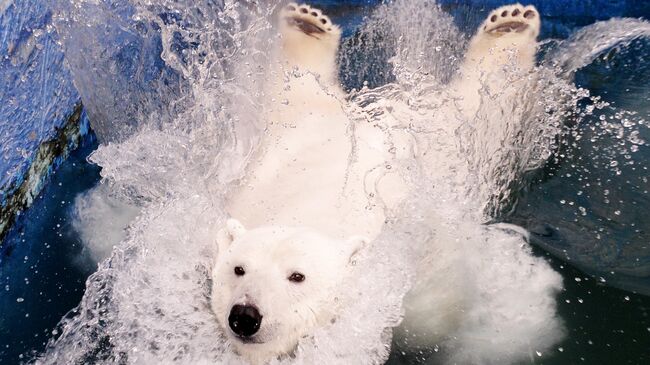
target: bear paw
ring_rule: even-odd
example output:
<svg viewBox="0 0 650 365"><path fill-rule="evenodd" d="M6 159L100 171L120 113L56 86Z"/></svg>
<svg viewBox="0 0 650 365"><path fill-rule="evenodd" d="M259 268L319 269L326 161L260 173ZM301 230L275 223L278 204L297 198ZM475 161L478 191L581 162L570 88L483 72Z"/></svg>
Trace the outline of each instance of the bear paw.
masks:
<svg viewBox="0 0 650 365"><path fill-rule="evenodd" d="M299 5L295 3L290 3L283 8L280 14L280 18L287 23L290 29L298 30L308 36L318 39L324 36L331 35L338 36L340 32L339 28L325 15L318 9L313 8L305 4Z"/></svg>
<svg viewBox="0 0 650 365"><path fill-rule="evenodd" d="M501 36L510 33L521 33L528 31L536 37L539 32L540 24L540 17L538 12L534 6L523 6L518 4L501 7L491 12L485 21L482 28L483 32L493 35Z"/></svg>

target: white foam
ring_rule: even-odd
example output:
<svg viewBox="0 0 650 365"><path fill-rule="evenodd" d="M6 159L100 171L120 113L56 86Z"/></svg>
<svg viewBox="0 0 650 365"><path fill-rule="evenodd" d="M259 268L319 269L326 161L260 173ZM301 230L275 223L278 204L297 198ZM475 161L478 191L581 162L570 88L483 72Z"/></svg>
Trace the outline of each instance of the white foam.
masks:
<svg viewBox="0 0 650 365"><path fill-rule="evenodd" d="M94 262L98 263L109 257L114 247L120 244L126 238L127 228L139 213L139 208L128 204L110 195L109 188L105 183L79 196L75 200L72 215L73 228L79 233L87 253Z"/></svg>

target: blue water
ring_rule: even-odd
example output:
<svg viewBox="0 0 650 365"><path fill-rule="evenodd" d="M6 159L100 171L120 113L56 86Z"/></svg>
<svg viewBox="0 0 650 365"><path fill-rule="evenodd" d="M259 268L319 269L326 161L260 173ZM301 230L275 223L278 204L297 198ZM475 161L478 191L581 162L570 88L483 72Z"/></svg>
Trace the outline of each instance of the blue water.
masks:
<svg viewBox="0 0 650 365"><path fill-rule="evenodd" d="M86 157L97 145L91 136L80 149L75 151L51 178L48 184L29 210L20 216L16 224L3 243L7 247L0 259L0 364L15 364L27 359L32 351L38 351L44 347L62 316L77 305L85 289L85 279L95 270L95 264L83 254L83 245L77 233L72 229L70 219L70 208L77 194L97 184L99 180L99 167L86 163Z"/></svg>
<svg viewBox="0 0 650 365"><path fill-rule="evenodd" d="M650 149L646 143L635 152L623 151L616 140L591 137L598 132L601 115L616 112L609 109L591 117L578 126L582 138L568 142L569 149L530 176L531 185L519 194L515 211L498 218L522 225L530 230L539 255L545 256L564 277L565 289L558 298L559 312L569 330L569 336L553 353L531 359L530 363L559 364L642 364L650 362L650 269L650 184L647 180ZM84 160L96 145L91 138L61 166L30 210L24 213L3 243L3 247L10 247L0 259L0 365L26 362L41 350L52 336L61 317L77 305L83 293L86 278L94 269L93 262L84 253L81 241L70 222L71 203L77 195L96 185L99 180L99 169ZM609 102L616 108L635 112L650 123L650 39L638 39L627 47L612 49L576 74L576 83ZM60 120L53 116L64 115L67 103L78 98L69 81L71 77L66 71L54 73L47 83L37 88L19 80L21 76L36 72L47 73L32 66L41 64L36 53L9 69L9 58L0 59L0 76L4 77L1 112L13 119L37 113L39 121ZM570 2L536 1L545 19L542 38L566 38L578 28L614 16L650 17L650 1L592 1ZM38 128L20 124L5 131L13 133L2 146L1 172L0 187L19 178L30 159L14 153L16 149L29 150L48 135L50 129L43 121ZM343 25L348 42L354 41L356 28L374 1L321 1L316 3L329 9L333 18ZM491 8L503 4L496 1L446 1L439 1L454 17L461 29L469 33ZM347 88L359 87L364 79L374 86L390 81L391 74L379 74L383 66L379 65L368 74L342 71ZM401 343L396 342L390 364L418 363L418 358L436 359L436 353L430 350L416 357L409 353L401 355ZM35 105L51 89L59 90L64 97L54 110ZM133 60L142 44L129 41L118 58ZM359 56L355 62L386 62L378 55L371 53ZM617 168L609 168L612 159L603 159L603 151L614 151ZM155 67L157 58L146 58L157 76L165 72ZM640 138L650 141L650 128L640 128ZM52 48L50 57L61 59L61 53ZM10 52L0 42L0 56ZM38 138L28 138L31 129L36 129ZM3 24L0 34L8 34L8 24ZM577 207L584 207L587 214L583 216ZM55 42L48 41L45 53ZM28 104L8 101L30 100ZM6 174L14 165L16 173ZM49 22L46 15L38 21ZM39 10L37 3L29 9ZM171 81L174 75L163 75Z"/></svg>
<svg viewBox="0 0 650 365"><path fill-rule="evenodd" d="M582 139L569 142L575 145L553 163L549 163L535 178L535 183L521 198L516 212L508 219L533 231L533 241L564 259L616 285L650 295L650 218L647 213L650 202L650 172L650 148L646 145L636 147L627 140L620 140L612 136L598 136L602 123L621 110L634 111L637 118L650 120L650 39L640 39L631 43L629 47L611 50L577 73L575 82L611 104L613 108L592 115L578 127ZM638 130L638 138L646 141L650 140L650 129L647 125ZM619 120L613 127L625 128ZM585 208L584 213L578 211L578 207Z"/></svg>

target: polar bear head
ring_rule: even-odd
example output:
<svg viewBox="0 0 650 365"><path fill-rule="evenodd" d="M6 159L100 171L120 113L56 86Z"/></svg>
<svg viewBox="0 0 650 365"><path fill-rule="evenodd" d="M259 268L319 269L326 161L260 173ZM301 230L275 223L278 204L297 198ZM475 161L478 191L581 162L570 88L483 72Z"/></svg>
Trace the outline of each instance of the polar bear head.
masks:
<svg viewBox="0 0 650 365"><path fill-rule="evenodd" d="M227 220L225 228L219 231L217 238L218 248L218 257L213 271L212 306L218 321L236 351L253 363L261 363L292 351L300 338L310 333L311 329L328 323L335 319L340 286L349 278L355 254L369 241L361 237L355 237L345 240L332 239L307 228L270 226L247 230L236 220Z"/></svg>

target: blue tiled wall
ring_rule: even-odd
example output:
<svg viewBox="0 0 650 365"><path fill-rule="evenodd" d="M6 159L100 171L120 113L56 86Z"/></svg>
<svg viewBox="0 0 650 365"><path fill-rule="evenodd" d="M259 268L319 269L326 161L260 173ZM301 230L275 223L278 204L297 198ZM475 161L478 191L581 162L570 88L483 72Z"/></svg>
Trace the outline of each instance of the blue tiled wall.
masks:
<svg viewBox="0 0 650 365"><path fill-rule="evenodd" d="M57 42L56 34L52 25L52 11L46 6L50 2L34 0L0 2L0 204L5 204L6 200L20 185L35 157L40 144L54 138L57 133L57 128L62 128L80 102L80 98L73 85L71 76L64 64L64 56Z"/></svg>

